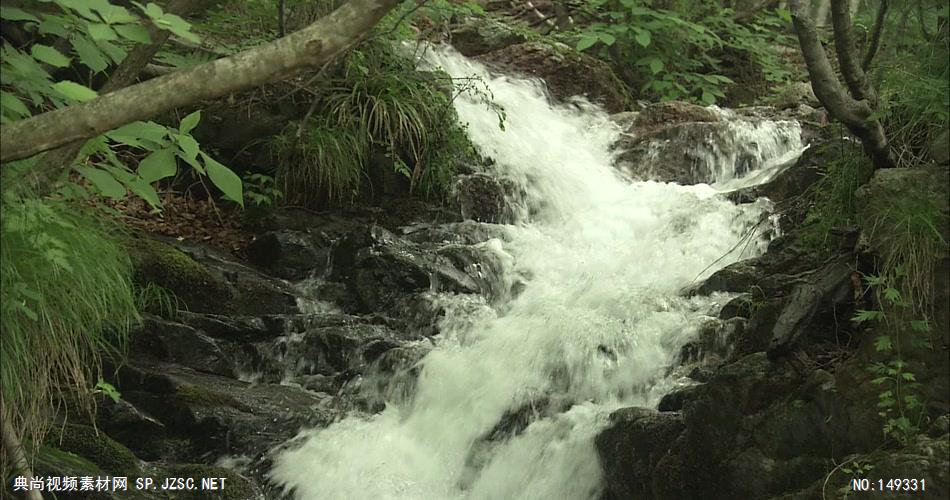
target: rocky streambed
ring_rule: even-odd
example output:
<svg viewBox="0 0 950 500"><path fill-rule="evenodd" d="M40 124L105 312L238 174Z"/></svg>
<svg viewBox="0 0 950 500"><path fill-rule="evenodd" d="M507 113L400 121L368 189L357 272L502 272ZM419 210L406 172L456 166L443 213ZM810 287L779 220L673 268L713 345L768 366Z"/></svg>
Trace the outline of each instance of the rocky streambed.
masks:
<svg viewBox="0 0 950 500"><path fill-rule="evenodd" d="M458 178L454 205L395 221L377 209L325 214L290 208L273 212L241 260L204 246L173 239L143 239L133 247L138 281L163 286L180 300L179 312L153 310L132 340L128 357L109 367L122 399L103 399L96 415L97 434L84 425L71 423L37 472L67 470L156 477L228 477L230 487L218 492L136 493L143 497L228 498L367 498L389 494L393 498L828 498L840 495L850 476L839 463L871 459L884 477L928 477L927 498L946 498L948 479L946 310L931 349L914 352L918 376L931 393L925 430L901 450L886 447L875 405L878 391L866 366L875 359L871 332L848 321L857 306L853 275L871 267L875 240L858 242L862 228L844 228L837 255L819 255L799 245L794 226L804 215L795 198L820 178L821 166L838 145L808 125L818 112L808 106L782 112L764 108L716 111L674 102L609 117L585 105L553 108L542 94L510 82L494 87L499 99L520 99L509 112L513 139L494 139L495 117L461 109L481 147L499 165ZM879 172L861 194L863 207L877 207L919 189L945 205L946 166L909 171ZM936 288L946 298L947 282Z"/></svg>

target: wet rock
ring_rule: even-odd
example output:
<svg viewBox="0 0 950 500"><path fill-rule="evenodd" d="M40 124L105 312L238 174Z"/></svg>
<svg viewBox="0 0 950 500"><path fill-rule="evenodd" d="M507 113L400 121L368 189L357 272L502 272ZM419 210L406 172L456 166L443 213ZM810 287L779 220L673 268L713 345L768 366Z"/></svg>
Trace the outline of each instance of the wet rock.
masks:
<svg viewBox="0 0 950 500"><path fill-rule="evenodd" d="M299 231L281 230L268 232L258 236L247 246L246 252L250 262L274 275L287 279L295 280L304 278L312 274L321 275L327 272L329 267L330 247L332 243L318 235Z"/></svg>
<svg viewBox="0 0 950 500"><path fill-rule="evenodd" d="M818 270L809 282L798 285L792 293L777 319L773 328L768 350L769 356L773 358L788 353L809 326L820 307L832 307L852 298L851 279L853 271L848 263L849 257L845 257Z"/></svg>
<svg viewBox="0 0 950 500"><path fill-rule="evenodd" d="M804 104L815 107L822 106L815 95L810 82L795 82L785 87L775 98L773 104L777 109L786 109L798 107L799 105Z"/></svg>
<svg viewBox="0 0 950 500"><path fill-rule="evenodd" d="M503 182L487 174L481 173L458 176L454 188L455 196L463 218L479 222L496 223L505 223L512 222L511 215L507 209L506 194L512 190L511 186L506 187Z"/></svg>
<svg viewBox="0 0 950 500"><path fill-rule="evenodd" d="M157 239L139 239L128 247L134 263L136 281L143 286L150 284L159 286L173 294L185 309L193 312L208 313L275 314L297 312L295 299L288 284L262 274L242 264L230 256L202 245L167 238Z"/></svg>
<svg viewBox="0 0 950 500"><path fill-rule="evenodd" d="M694 104L681 101L671 101L659 103L650 104L637 114L631 125L635 130L642 133L676 124L689 123L698 123L719 122L723 121L722 116L711 109Z"/></svg>
<svg viewBox="0 0 950 500"><path fill-rule="evenodd" d="M455 267L450 259L433 250L403 239L380 227L374 226L343 239L334 254L333 278L346 282L359 301L361 312L387 312L399 317L403 312L399 307L411 296L426 292L479 293L479 285L472 277Z"/></svg>
<svg viewBox="0 0 950 500"><path fill-rule="evenodd" d="M657 410L661 412L677 412L682 410L684 406L694 399L697 395L697 385L690 385L673 390L662 397L658 405Z"/></svg>
<svg viewBox="0 0 950 500"><path fill-rule="evenodd" d="M528 42L510 46L490 52L479 57L485 63L507 73L521 73L533 77L542 78L553 96L564 101L573 96L583 96L601 105L610 113L622 112L631 104L631 98L625 86L614 73L608 64L562 44L550 44L542 42Z"/></svg>
<svg viewBox="0 0 950 500"><path fill-rule="evenodd" d="M196 449L225 454L255 456L292 437L304 426L326 425L333 417L324 407L321 397L293 386L273 384L250 384L225 377L203 373L176 365L141 361L126 367L119 373L119 386L124 398L157 418L173 433L189 440ZM164 379L162 384L141 383L156 378ZM170 457L186 461L186 456Z"/></svg>
<svg viewBox="0 0 950 500"><path fill-rule="evenodd" d="M527 41L525 35L514 30L508 25L495 19L487 17L463 19L461 23L450 31L451 44L462 54L468 57L476 56L497 50Z"/></svg>
<svg viewBox="0 0 950 500"><path fill-rule="evenodd" d="M477 222L473 220L467 220L462 222L442 224L421 224L402 228L404 238L415 243L423 243L467 245L472 245L485 242L492 239L507 240L507 234L504 227L492 224Z"/></svg>
<svg viewBox="0 0 950 500"><path fill-rule="evenodd" d="M136 407L125 399L114 400L105 398L97 404L96 421L98 428L104 431L126 446L138 456L146 460L154 460L160 457L160 442L167 437L167 427L155 418Z"/></svg>
<svg viewBox="0 0 950 500"><path fill-rule="evenodd" d="M201 371L226 376L234 376L233 360L225 353L214 339L197 330L186 325L148 316L144 321L142 329L133 334L132 353L161 360L169 361Z"/></svg>
<svg viewBox="0 0 950 500"><path fill-rule="evenodd" d="M742 176L768 161L800 149L801 129L797 122L772 117L766 118L743 116L733 112L718 111L689 104L676 102L648 106L624 129L623 134L613 147L617 152L615 164L634 179L689 184L706 183Z"/></svg>
<svg viewBox="0 0 950 500"><path fill-rule="evenodd" d="M697 294L706 295L716 292L746 292L765 278L765 271L758 266L756 260L746 259L729 265L714 273L701 284L697 290Z"/></svg>
<svg viewBox="0 0 950 500"><path fill-rule="evenodd" d="M684 428L681 414L667 412L661 413L650 409L633 407L618 410L611 414L609 426L597 436L594 442L604 470L606 489L611 498L617 499L638 498L656 498L653 476L657 464L668 452L670 446Z"/></svg>
<svg viewBox="0 0 950 500"><path fill-rule="evenodd" d="M824 177L824 171L828 162L840 155L841 148L848 147L843 139L833 139L814 144L804 151L800 157L792 164L778 173L771 179L762 184L741 189L729 193L728 197L734 201L742 203L753 201L760 197L767 197L772 201L778 203L793 199L803 194L813 185Z"/></svg>

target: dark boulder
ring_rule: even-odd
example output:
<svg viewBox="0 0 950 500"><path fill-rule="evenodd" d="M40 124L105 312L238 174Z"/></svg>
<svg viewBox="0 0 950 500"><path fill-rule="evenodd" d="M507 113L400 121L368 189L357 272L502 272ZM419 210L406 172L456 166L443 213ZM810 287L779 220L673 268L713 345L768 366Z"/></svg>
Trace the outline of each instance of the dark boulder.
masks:
<svg viewBox="0 0 950 500"><path fill-rule="evenodd" d="M631 407L618 410L611 414L609 426L596 437L595 444L604 470L606 487L609 498L617 500L635 498L656 498L653 478L657 463L667 454L672 444L684 429L682 417L679 413L661 412L644 408Z"/></svg>
<svg viewBox="0 0 950 500"><path fill-rule="evenodd" d="M246 253L249 261L258 267L265 270L274 275L287 279L302 279L312 274L321 275L327 272L329 267L330 247L332 243L321 236L305 232L285 230L267 232L258 236L246 247Z"/></svg>

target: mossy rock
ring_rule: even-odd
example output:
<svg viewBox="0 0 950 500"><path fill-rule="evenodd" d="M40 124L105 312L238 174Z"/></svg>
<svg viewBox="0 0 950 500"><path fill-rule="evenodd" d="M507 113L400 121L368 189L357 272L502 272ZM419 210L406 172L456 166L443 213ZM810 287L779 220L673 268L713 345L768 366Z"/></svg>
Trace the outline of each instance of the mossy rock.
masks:
<svg viewBox="0 0 950 500"><path fill-rule="evenodd" d="M77 455L82 458L87 460L104 471L118 475L132 476L140 472L139 459L127 448L104 433L90 426L78 424L66 424L62 426L55 426L47 437L46 442L49 446L57 448L62 451ZM60 454L58 459L71 458Z"/></svg>
<svg viewBox="0 0 950 500"><path fill-rule="evenodd" d="M246 500L260 497L260 491L252 482L230 469L202 464L185 464L171 466L163 471L163 477L159 480L164 482L164 478L192 478L196 488L200 488L202 479L216 478L223 479L220 490L199 490L181 492L176 498L183 500L213 499L220 500Z"/></svg>
<svg viewBox="0 0 950 500"><path fill-rule="evenodd" d="M559 43L527 42L510 46L490 52L480 57L486 62L504 71L515 71L543 79L551 93L557 98L564 99L574 96L584 96L593 102L600 104L610 113L617 113L629 109L633 100L627 88L607 63Z"/></svg>
<svg viewBox="0 0 950 500"><path fill-rule="evenodd" d="M222 307L232 296L226 284L213 275L206 267L179 250L163 242L149 239L132 240L129 246L129 252L133 260L136 281L141 285L156 285L174 294L189 311L196 312L221 312Z"/></svg>
<svg viewBox="0 0 950 500"><path fill-rule="evenodd" d="M224 393L215 392L195 385L184 384L179 386L175 394L175 398L180 402L189 406L210 408L208 407L229 407L245 411L250 411L250 409L232 396Z"/></svg>

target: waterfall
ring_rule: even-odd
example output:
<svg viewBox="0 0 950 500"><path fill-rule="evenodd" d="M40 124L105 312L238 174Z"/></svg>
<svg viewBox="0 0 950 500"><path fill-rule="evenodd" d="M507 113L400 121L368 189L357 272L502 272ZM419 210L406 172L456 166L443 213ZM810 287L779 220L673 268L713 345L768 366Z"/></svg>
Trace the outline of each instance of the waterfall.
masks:
<svg viewBox="0 0 950 500"><path fill-rule="evenodd" d="M511 267L507 272L526 280L525 290L503 305L471 307L472 298L442 297L449 307L434 349L420 362L422 367L411 398L389 402L384 411L372 416L350 416L327 428L307 431L276 458L271 477L301 499L599 499L602 475L592 440L614 409L630 405L651 406L675 383L672 369L679 349L695 335L700 324L717 313L725 297L684 297L681 290L721 267L764 251L765 238L750 233L768 211L767 201L737 206L724 199L714 186L625 181L612 166L610 148L620 131L601 110L586 104L552 105L539 82L489 74L482 66L446 49L436 49L429 59L454 77L480 76L507 117L502 131L496 114L478 94L461 95L454 104L475 145L494 160L492 174L509 179L520 188L520 223L504 227L508 237L490 243Z"/></svg>

